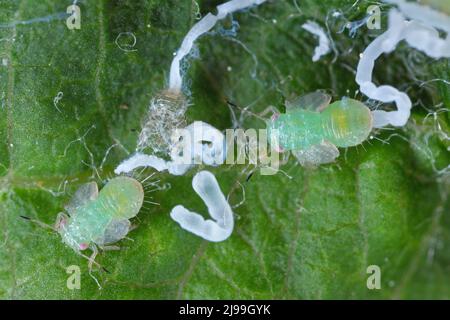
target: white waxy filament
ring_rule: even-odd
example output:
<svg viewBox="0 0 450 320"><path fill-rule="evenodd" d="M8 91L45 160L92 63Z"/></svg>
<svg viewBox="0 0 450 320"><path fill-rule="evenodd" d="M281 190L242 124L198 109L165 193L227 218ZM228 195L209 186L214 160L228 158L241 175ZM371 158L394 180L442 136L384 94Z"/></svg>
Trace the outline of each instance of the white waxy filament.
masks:
<svg viewBox="0 0 450 320"><path fill-rule="evenodd" d="M171 218L179 224L184 229L202 238L212 242L218 242L226 240L232 233L234 226L234 219L232 210L220 188L214 175L207 171L201 171L194 176L192 183L193 188L207 206L209 214L213 220L205 220L201 214L187 210L183 205L178 205L173 208L170 214Z"/></svg>

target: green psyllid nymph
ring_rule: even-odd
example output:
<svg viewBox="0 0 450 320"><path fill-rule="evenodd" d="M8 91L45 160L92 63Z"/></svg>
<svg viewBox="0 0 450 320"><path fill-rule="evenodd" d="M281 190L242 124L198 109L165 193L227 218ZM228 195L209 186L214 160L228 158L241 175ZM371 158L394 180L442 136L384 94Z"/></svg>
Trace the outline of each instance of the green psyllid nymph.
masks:
<svg viewBox="0 0 450 320"><path fill-rule="evenodd" d="M130 229L131 224L129 220L137 215L142 206L144 198L144 191L140 182L132 178L123 176L112 178L99 192L98 187L96 182L90 182L83 185L77 190L68 205L65 206L67 213L59 212L54 226L49 226L39 221L33 221L44 227L50 228L60 234L64 243L70 247L76 252L89 260L89 274L91 274L93 264L99 265L95 262L95 258L98 253L98 248L105 250L119 248L111 245L126 237ZM92 254L89 258L80 252L87 249L92 249ZM97 279L93 277L99 286ZM30 219L26 217L22 218Z"/></svg>
<svg viewBox="0 0 450 320"><path fill-rule="evenodd" d="M131 225L129 219L136 216L143 204L144 192L141 183L130 177L121 176L111 179L99 193L97 183L91 182L83 185L79 188L66 208L69 215L61 213L58 216L55 227L65 243L76 251L84 250L96 245L101 246L112 244L124 238L128 232Z"/></svg>
<svg viewBox="0 0 450 320"><path fill-rule="evenodd" d="M367 139L372 129L373 118L370 109L362 103L354 99L346 98L330 104L331 97L321 92L315 92L286 103L286 114L276 114L266 123L270 135L276 128L278 136L276 140L278 144L276 148L281 152L290 150L297 158L301 165L315 165L333 162L339 155L338 147L349 147L358 145Z"/></svg>

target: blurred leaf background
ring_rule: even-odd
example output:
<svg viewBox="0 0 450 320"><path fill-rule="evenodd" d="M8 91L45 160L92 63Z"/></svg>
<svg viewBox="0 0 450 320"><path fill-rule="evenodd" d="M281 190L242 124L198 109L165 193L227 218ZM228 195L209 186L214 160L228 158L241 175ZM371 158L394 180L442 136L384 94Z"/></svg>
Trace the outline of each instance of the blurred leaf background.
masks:
<svg viewBox="0 0 450 320"><path fill-rule="evenodd" d="M450 87L442 80L449 80L449 60L435 61L403 44L393 53L376 61L375 83L392 84L407 92L415 103L411 120L405 128L375 131L374 138L360 146L341 151L342 155L336 163L315 169L300 168L292 158L276 176L261 176L258 171L246 182L250 168L231 166L211 168L232 204L238 204L246 193L244 203L235 209L236 226L233 235L224 243L209 243L181 229L168 215L172 207L180 203L192 210L206 213L206 209L191 187L192 177L199 168L180 178L158 173L153 179L166 189L146 194L146 199L160 205L146 205L135 222L139 227L119 244L124 250L101 254L97 261L106 267L111 273L94 272L104 288L100 291L87 273L87 262L61 243L59 236L19 218L23 214L51 224L80 184L92 180L102 184L112 177L114 167L134 150L140 126L152 96L166 86L171 59L186 33L201 15L213 10L222 1L156 0L78 1L82 18L80 30L69 30L65 23L68 1L0 0L0 206L0 298L7 299L166 299L172 298L245 299L450 298L450 216L448 163ZM199 55L189 60L186 78L191 104L187 120L202 120L222 129L233 127L232 112L225 101L259 112L271 104L282 109L286 98L320 89L327 90L335 100L347 95L374 105L357 91L354 75L359 55L370 42L386 28L387 5L368 1L269 0L266 4L231 16L198 42ZM300 27L306 20L313 20L328 29L333 41L333 52L314 64L311 59L317 40ZM351 36L345 22L363 20L370 4L381 4L383 30L368 30L364 24ZM77 264L82 268L81 290L68 290L66 267ZM367 290L368 265L380 265L382 290ZM248 115L239 125L247 127L264 125L258 120ZM147 169L137 176L142 180L153 172ZM332 16L336 9L341 12L340 19Z"/></svg>

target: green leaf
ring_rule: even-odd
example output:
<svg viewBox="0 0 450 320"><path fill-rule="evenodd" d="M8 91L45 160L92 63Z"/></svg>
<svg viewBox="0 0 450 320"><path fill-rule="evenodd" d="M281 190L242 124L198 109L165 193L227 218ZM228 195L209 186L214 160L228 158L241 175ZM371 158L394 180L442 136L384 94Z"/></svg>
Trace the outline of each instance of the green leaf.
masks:
<svg viewBox="0 0 450 320"><path fill-rule="evenodd" d="M177 203L206 214L206 209L190 185L195 170L180 178L158 173L159 184L171 187L145 195L147 200L161 205L147 204L134 222L138 227L119 243L123 250L103 253L96 260L110 272L93 271L104 288L100 290L88 274L87 261L65 246L58 235L20 218L22 214L51 225L80 184L93 180L101 183L113 176L113 168L134 150L139 130L151 97L165 87L171 59L186 33L196 20L198 6L195 1L128 0L112 1L79 1L82 17L81 30L69 30L65 24L67 3L51 1L5 0L0 3L0 297L6 299L73 299L262 298L266 299L361 298L450 298L450 213L448 171L443 170L449 163L449 85L437 80L421 86L423 81L450 78L449 61L435 61L403 45L377 63L375 78L376 83L392 83L408 92L416 105L411 120L405 128L375 132L375 138L358 147L342 151L337 163L313 169L302 169L291 159L276 176L262 176L258 171L246 182L249 170L241 166L225 166L212 169L231 204L239 203L245 195L244 204L234 209L236 222L232 236L223 243L209 243L182 229L168 215ZM334 21L330 12L338 8L352 21L364 18L369 1L362 1L355 7L350 0L316 1L273 1L232 16L240 25L236 37L226 36L232 27L231 18L225 19L211 34L199 40L199 59L191 60L186 80L192 83L188 121L202 120L224 130L233 126L226 99L241 107L249 105L254 113L272 105L282 109L285 98L325 88L337 99L345 95L365 99L357 90L354 73L360 53L380 31L370 32L363 25L352 39L346 31L337 33L340 21ZM327 21L339 55L329 54L316 63L310 61L317 40L300 27L309 18L324 26ZM81 290L68 290L66 268L73 264L81 267ZM368 265L378 265L381 270L381 290L369 290L366 285ZM212 10L221 1L200 1L201 14ZM257 118L245 116L244 127L264 126ZM141 181L153 171L147 169L140 176Z"/></svg>

